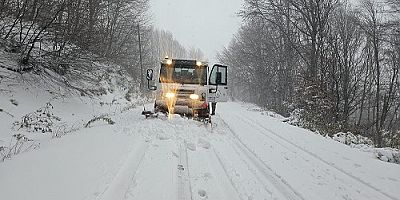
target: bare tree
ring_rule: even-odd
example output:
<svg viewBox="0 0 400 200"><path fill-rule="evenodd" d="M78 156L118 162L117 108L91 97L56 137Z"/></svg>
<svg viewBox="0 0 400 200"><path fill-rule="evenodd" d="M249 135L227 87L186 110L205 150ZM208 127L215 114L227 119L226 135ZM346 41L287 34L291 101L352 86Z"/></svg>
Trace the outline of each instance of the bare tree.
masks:
<svg viewBox="0 0 400 200"><path fill-rule="evenodd" d="M350 131L372 137L377 146L388 145L398 147L400 141L393 138L399 137L399 90L399 22L398 1L388 0L387 5L368 0L364 0L359 9L351 7L345 0L247 0L241 14L245 22L228 47L219 54L219 60L232 66L233 97L276 110L283 115L293 111L300 114L300 125L331 135L337 131Z"/></svg>

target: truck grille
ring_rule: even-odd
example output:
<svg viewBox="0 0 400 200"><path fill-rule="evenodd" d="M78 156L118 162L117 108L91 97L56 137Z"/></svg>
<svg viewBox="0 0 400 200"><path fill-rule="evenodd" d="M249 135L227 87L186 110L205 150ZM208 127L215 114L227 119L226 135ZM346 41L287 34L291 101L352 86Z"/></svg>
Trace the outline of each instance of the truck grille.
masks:
<svg viewBox="0 0 400 200"><path fill-rule="evenodd" d="M179 94L189 94L189 95L194 93L194 90L190 90L178 89L177 92Z"/></svg>
<svg viewBox="0 0 400 200"><path fill-rule="evenodd" d="M177 93L177 98L182 98L184 99L189 98L190 94L193 94L194 92L194 90L190 90L178 89L176 95Z"/></svg>

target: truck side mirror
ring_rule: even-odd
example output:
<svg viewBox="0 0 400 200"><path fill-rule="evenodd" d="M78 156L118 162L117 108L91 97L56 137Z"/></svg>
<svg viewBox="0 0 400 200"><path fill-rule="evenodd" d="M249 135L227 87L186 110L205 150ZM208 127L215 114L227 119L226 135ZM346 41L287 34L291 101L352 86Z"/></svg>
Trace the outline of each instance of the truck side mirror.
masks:
<svg viewBox="0 0 400 200"><path fill-rule="evenodd" d="M153 71L154 73L153 69L147 69L147 72L146 79L149 81L153 80Z"/></svg>
<svg viewBox="0 0 400 200"><path fill-rule="evenodd" d="M150 85L150 81L154 80L153 79L153 73L154 73L153 69L147 69L146 77L147 81L147 86L149 90L157 90L157 86L154 86Z"/></svg>
<svg viewBox="0 0 400 200"><path fill-rule="evenodd" d="M221 72L217 72L216 75L216 83L217 85L221 84L222 78L222 73Z"/></svg>

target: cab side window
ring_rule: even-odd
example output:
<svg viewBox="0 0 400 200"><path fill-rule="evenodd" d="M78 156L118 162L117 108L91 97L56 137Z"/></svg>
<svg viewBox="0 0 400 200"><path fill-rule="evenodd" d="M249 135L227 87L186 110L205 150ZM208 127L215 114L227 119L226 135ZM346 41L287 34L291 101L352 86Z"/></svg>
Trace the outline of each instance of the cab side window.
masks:
<svg viewBox="0 0 400 200"><path fill-rule="evenodd" d="M227 67L221 66L218 67L218 72L222 73L221 74L221 83L219 84L223 85L227 85Z"/></svg>
<svg viewBox="0 0 400 200"><path fill-rule="evenodd" d="M213 67L211 73L210 72L209 84L212 85L216 85L216 81L217 67Z"/></svg>
<svg viewBox="0 0 400 200"><path fill-rule="evenodd" d="M220 81L219 85L227 85L227 67L225 66L218 65L214 65L210 74L209 80L209 84L212 85L217 85L217 73L220 73L221 75L221 83Z"/></svg>

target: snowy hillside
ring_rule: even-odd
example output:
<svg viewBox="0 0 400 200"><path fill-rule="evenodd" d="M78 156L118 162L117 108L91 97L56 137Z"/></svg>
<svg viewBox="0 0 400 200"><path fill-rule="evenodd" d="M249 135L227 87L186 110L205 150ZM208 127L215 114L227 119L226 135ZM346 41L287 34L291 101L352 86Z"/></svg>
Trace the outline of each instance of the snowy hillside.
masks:
<svg viewBox="0 0 400 200"><path fill-rule="evenodd" d="M140 107L113 116L114 125L98 123L89 128L83 128L60 138L42 141L39 149L20 154L0 164L0 199L12 199L16 200L33 199L47 200L54 199L158 199L290 199L399 199L400 165L383 162L377 159L373 155L320 136L306 130L283 123L280 119L270 117L246 105L235 103L220 103L212 127L177 116L170 120L165 118L147 119L140 115ZM76 115L88 108L84 106L71 108L71 113ZM101 106L90 108L96 110Z"/></svg>
<svg viewBox="0 0 400 200"><path fill-rule="evenodd" d="M135 90L136 86L131 88L132 80L120 66L111 63L95 61L93 57L89 57L71 60L68 70L61 74L45 67L51 64L51 60L35 63L35 69L28 72L18 72L21 66L18 62L18 54L8 51L6 46L0 48L0 156L0 161L7 160L20 153L38 149L51 138L56 138L99 123L109 124L113 123L112 117L116 114L127 111L145 100L141 99Z"/></svg>

